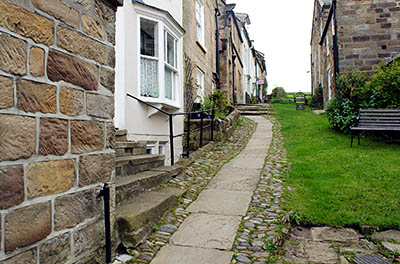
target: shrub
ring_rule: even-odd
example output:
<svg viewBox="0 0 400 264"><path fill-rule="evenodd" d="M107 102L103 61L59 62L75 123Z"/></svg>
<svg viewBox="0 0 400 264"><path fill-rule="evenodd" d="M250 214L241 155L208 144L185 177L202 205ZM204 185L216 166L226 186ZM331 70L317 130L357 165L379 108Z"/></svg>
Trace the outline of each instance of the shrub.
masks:
<svg viewBox="0 0 400 264"><path fill-rule="evenodd" d="M277 87L273 89L272 92L272 98L276 98L287 97L287 95L283 87Z"/></svg>
<svg viewBox="0 0 400 264"><path fill-rule="evenodd" d="M358 110L354 106L351 100L347 98L340 100L334 97L330 102L327 108L327 114L330 125L336 130L346 133L349 131L350 126L354 123L356 119L358 114Z"/></svg>
<svg viewBox="0 0 400 264"><path fill-rule="evenodd" d="M364 99L370 98L369 103L370 104L377 108L400 108L400 60L396 60L388 65L382 65L378 68L376 73L372 76L371 81L367 83L364 93L365 94Z"/></svg>
<svg viewBox="0 0 400 264"><path fill-rule="evenodd" d="M351 71L339 76L336 82L336 95L334 99L332 99L327 108L327 112L328 120L331 126L336 130L346 133L348 132L350 127L354 122L357 116L359 110L361 106L364 107L366 102L364 87L368 79L368 74L361 72Z"/></svg>
<svg viewBox="0 0 400 264"><path fill-rule="evenodd" d="M316 108L322 108L323 106L323 90L322 85L318 85L320 86L314 91L314 94L311 99L311 107Z"/></svg>
<svg viewBox="0 0 400 264"><path fill-rule="evenodd" d="M293 103L292 99L288 98L285 98L281 97L279 98L272 98L270 102L272 104L289 104Z"/></svg>

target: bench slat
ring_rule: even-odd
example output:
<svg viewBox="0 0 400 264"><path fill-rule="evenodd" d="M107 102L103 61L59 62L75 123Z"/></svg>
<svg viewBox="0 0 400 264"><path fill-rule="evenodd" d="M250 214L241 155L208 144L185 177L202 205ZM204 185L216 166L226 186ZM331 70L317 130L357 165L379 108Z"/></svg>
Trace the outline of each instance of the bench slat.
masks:
<svg viewBox="0 0 400 264"><path fill-rule="evenodd" d="M400 121L400 117L379 117L363 116L361 114L360 119L361 120L391 120Z"/></svg>
<svg viewBox="0 0 400 264"><path fill-rule="evenodd" d="M400 119L400 113L362 113L359 115L363 116L370 117L399 117Z"/></svg>
<svg viewBox="0 0 400 264"><path fill-rule="evenodd" d="M375 131L400 131L400 127L394 128L396 127L354 127L350 129L353 130L363 130L370 131L368 130Z"/></svg>
<svg viewBox="0 0 400 264"><path fill-rule="evenodd" d="M360 119L360 123L370 123L387 124L400 124L400 120L374 120L364 119Z"/></svg>
<svg viewBox="0 0 400 264"><path fill-rule="evenodd" d="M360 109L360 113L400 113L400 109Z"/></svg>

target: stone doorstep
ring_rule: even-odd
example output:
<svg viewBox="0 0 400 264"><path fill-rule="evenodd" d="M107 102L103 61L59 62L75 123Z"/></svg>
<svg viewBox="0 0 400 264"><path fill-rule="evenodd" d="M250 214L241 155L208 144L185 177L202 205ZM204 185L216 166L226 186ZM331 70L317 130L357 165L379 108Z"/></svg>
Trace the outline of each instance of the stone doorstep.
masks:
<svg viewBox="0 0 400 264"><path fill-rule="evenodd" d="M245 107L243 108L239 108L238 110L239 112L244 111L272 111L272 109L268 108L250 107Z"/></svg>
<svg viewBox="0 0 400 264"><path fill-rule="evenodd" d="M164 166L156 168L151 169L151 171L160 171L169 173L170 178L171 177L174 177L178 175L182 172L183 172L184 168L182 165L176 164L173 166Z"/></svg>
<svg viewBox="0 0 400 264"><path fill-rule="evenodd" d="M165 213L177 203L178 197L183 196L186 191L174 188L162 188L144 193L131 200L126 205L122 206L116 210L116 224L119 237L125 247L135 247L145 239L151 232L150 222L157 223Z"/></svg>
<svg viewBox="0 0 400 264"><path fill-rule="evenodd" d="M240 111L240 114L243 115L252 116L267 115L273 114L273 112L271 111Z"/></svg>
<svg viewBox="0 0 400 264"><path fill-rule="evenodd" d="M135 155L142 155L146 154L146 143L142 142L126 141L117 141L114 148L116 152L117 157Z"/></svg>
<svg viewBox="0 0 400 264"><path fill-rule="evenodd" d="M156 155L146 154L144 155L134 155L118 157L116 159L116 173L117 177L124 177L135 174L154 169L160 167L164 166L165 162L164 163L165 155Z"/></svg>
<svg viewBox="0 0 400 264"><path fill-rule="evenodd" d="M147 191L158 187L162 184L167 182L172 176L168 172L162 171L146 171L136 174L123 177L116 178L116 201L117 205L123 204L125 202L132 199L138 195Z"/></svg>

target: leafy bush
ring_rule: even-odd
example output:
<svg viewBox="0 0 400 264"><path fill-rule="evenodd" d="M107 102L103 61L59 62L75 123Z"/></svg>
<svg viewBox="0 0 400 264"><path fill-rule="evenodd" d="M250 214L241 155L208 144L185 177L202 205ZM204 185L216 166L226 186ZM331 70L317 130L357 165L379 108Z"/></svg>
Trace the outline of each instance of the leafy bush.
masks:
<svg viewBox="0 0 400 264"><path fill-rule="evenodd" d="M287 95L283 87L277 87L273 89L272 92L272 98L278 98L287 97Z"/></svg>
<svg viewBox="0 0 400 264"><path fill-rule="evenodd" d="M228 103L224 92L220 90L216 90L216 91L205 98L203 103L202 104L200 109L202 110L206 110L216 108L216 112L215 113L217 117L223 117L228 110L229 103L228 105Z"/></svg>
<svg viewBox="0 0 400 264"><path fill-rule="evenodd" d="M336 94L335 98L331 100L327 108L327 114L329 123L334 129L344 133L348 132L350 127L354 122L357 116L359 109L366 106L366 100L364 87L368 79L368 74L360 72L351 71L338 77L336 84Z"/></svg>
<svg viewBox="0 0 400 264"><path fill-rule="evenodd" d="M327 114L330 125L336 130L347 133L350 127L355 121L357 117L358 113L357 109L354 106L351 100L347 98L340 100L334 97L330 102L327 108Z"/></svg>
<svg viewBox="0 0 400 264"><path fill-rule="evenodd" d="M311 107L316 108L322 108L323 106L323 89L321 85L319 85L319 86L314 92L314 94L311 99L311 104L310 102Z"/></svg>
<svg viewBox="0 0 400 264"><path fill-rule="evenodd" d="M365 90L365 99L369 97L371 99L369 103L377 108L400 108L400 60L394 60L391 64L387 65L382 65L378 68L376 73L372 77L370 82L366 85Z"/></svg>
<svg viewBox="0 0 400 264"><path fill-rule="evenodd" d="M281 97L279 98L272 98L270 102L272 104L289 104L293 103L292 99L288 98Z"/></svg>

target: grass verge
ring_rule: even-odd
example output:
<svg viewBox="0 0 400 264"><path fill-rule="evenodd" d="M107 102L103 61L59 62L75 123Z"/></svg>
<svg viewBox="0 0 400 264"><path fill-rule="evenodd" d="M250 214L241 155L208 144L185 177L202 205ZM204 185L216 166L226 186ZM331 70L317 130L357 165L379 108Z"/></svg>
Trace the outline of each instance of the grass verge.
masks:
<svg viewBox="0 0 400 264"><path fill-rule="evenodd" d="M301 111L296 111L294 105L274 105L276 117L282 126L282 132L285 138L285 146L288 152L288 159L291 165L287 175L286 185L294 189L287 193L286 209L293 211L296 218L301 224L344 226L360 227L364 225L371 225L386 228L400 228L400 147L366 139L361 139L361 146L356 145L350 148L350 136L340 134L329 128L326 116L319 116L309 110Z"/></svg>

